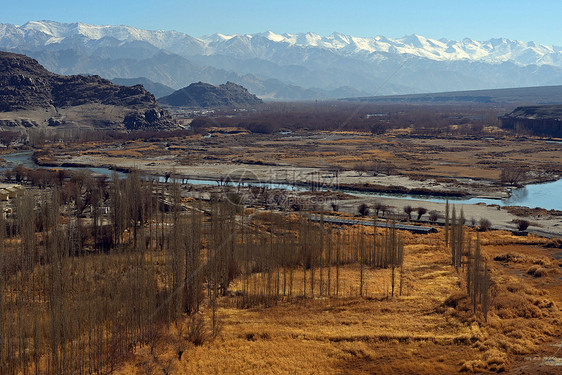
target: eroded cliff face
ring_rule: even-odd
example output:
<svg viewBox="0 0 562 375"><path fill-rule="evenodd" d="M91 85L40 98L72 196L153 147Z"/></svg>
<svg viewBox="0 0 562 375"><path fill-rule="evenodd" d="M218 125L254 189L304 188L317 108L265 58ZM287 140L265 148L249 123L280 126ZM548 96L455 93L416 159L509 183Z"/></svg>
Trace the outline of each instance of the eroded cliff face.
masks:
<svg viewBox="0 0 562 375"><path fill-rule="evenodd" d="M524 106L518 107L510 113L500 118L503 128L512 129L519 133L543 136L557 137L558 138L562 137L562 105L543 105L541 106Z"/></svg>
<svg viewBox="0 0 562 375"><path fill-rule="evenodd" d="M160 107L153 96L140 85L130 87L116 85L98 76L83 76L79 75L67 76L58 75L48 71L35 60L24 55L0 52L0 126L17 127L33 127L37 126L121 129L169 129L174 127L169 116Z"/></svg>

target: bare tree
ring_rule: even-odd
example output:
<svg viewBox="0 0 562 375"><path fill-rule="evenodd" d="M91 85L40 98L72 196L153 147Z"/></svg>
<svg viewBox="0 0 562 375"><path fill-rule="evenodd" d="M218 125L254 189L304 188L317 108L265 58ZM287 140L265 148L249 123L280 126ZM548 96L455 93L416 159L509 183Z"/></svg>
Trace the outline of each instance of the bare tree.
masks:
<svg viewBox="0 0 562 375"><path fill-rule="evenodd" d="M522 182L526 179L528 172L528 168L522 166L516 165L507 165L502 168L500 175L500 183L505 184L516 186L520 186Z"/></svg>
<svg viewBox="0 0 562 375"><path fill-rule="evenodd" d="M411 215L414 210L410 205L408 205L403 207L403 211L407 214L408 218L408 221L412 220L411 219Z"/></svg>
<svg viewBox="0 0 562 375"><path fill-rule="evenodd" d="M369 208L367 204L363 203L358 206L358 213L363 217L368 215L369 213Z"/></svg>
<svg viewBox="0 0 562 375"><path fill-rule="evenodd" d="M426 212L427 214L427 209L423 207L418 207L416 210L418 215L417 218L418 221L422 219L421 218Z"/></svg>

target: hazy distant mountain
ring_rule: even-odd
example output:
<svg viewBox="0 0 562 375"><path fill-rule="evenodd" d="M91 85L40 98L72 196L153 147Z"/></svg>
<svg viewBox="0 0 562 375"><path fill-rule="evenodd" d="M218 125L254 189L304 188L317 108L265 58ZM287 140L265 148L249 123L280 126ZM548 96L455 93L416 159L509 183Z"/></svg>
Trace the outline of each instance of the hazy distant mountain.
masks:
<svg viewBox="0 0 562 375"><path fill-rule="evenodd" d="M174 89L168 86L164 85L160 83L154 82L144 77L140 77L136 78L114 78L110 80L117 85L130 86L134 86L140 84L148 91L158 98L169 95L175 91Z"/></svg>
<svg viewBox="0 0 562 375"><path fill-rule="evenodd" d="M246 88L231 82L219 85L213 85L201 82L197 82L192 84L158 100L160 103L172 106L176 106L194 108L210 108L214 107L247 108L261 104L262 100L250 93Z"/></svg>
<svg viewBox="0 0 562 375"><path fill-rule="evenodd" d="M562 47L544 45L502 38L479 41L466 38L460 41L430 39L415 34L395 39L379 36L364 38L335 33L328 36L321 36L313 33L299 34L278 34L267 32L249 35L226 35L218 34L197 38L174 31L148 31L126 26L100 26L77 23L69 24L41 20L20 26L0 24L0 48L28 53L53 70L60 73L86 73L125 78L144 77L177 89L197 80L216 84L227 80L244 85L262 98L307 99L350 96L349 87L356 91L352 96L379 95L562 84Z"/></svg>

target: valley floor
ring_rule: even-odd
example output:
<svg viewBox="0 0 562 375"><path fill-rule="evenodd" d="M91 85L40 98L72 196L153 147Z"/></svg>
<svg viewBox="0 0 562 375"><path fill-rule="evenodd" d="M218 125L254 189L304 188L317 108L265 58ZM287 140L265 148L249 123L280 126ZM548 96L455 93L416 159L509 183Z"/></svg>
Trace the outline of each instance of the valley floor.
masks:
<svg viewBox="0 0 562 375"><path fill-rule="evenodd" d="M379 136L364 133L342 132L300 132L285 134L252 134L235 129L217 129L210 138L197 135L169 139L165 141L90 142L70 144L45 144L37 161L44 165L109 166L126 170L137 169L149 174L178 176L186 181L206 180L215 186L226 180L235 185L239 182L270 182L290 185L298 188L343 189L359 193L380 192L409 193L458 197L506 198L509 194L506 184L500 181L501 171L522 168L528 171L519 183L524 184L556 180L562 175L562 144L538 139L514 137L500 133L495 137L477 139L473 137L429 138L411 137L398 131ZM477 204L462 205L467 219L489 219L495 228L511 230L517 228L513 221L520 219L521 211ZM365 196L350 196L336 203L349 213L357 213L357 207L362 201L372 204L378 201L394 208L395 213L402 213L403 206L422 207L444 213L444 204L423 200L414 201L395 198L372 198ZM531 222L530 231L541 235L562 236L562 213L558 211L536 210L525 212L523 218Z"/></svg>

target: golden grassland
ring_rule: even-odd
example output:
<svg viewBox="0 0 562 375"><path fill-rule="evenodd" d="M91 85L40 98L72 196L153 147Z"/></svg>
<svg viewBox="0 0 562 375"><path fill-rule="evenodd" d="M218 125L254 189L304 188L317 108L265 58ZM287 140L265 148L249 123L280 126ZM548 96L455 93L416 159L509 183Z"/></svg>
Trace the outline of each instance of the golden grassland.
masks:
<svg viewBox="0 0 562 375"><path fill-rule="evenodd" d="M496 372L513 370L523 357L547 355L552 340L560 340L562 333L560 260L554 258L561 249L545 247L551 240L533 236L521 237L500 230L481 234L482 249L489 266L492 280L490 310L486 322L480 312L474 314L467 298L463 276L450 265L450 251L443 246L443 231L423 236L402 233L405 243L404 275L402 295L389 296L390 270L366 268L364 297L359 297L359 265L346 265L340 269L340 296L303 299L299 297L285 300L272 307L243 309L236 308L236 296L222 297L218 311L221 329L215 338L208 337L201 345L186 344L186 331L181 323L163 329L154 348L139 348L116 373L122 374L155 374L164 372L172 374L279 374L283 373L322 374L396 373L407 374L448 374L460 371L477 372ZM295 296L299 296L303 270L295 273ZM529 274L527 270L538 265L547 271L539 275ZM179 359L178 348L187 348ZM209 311L202 311L204 318L209 319ZM543 371L555 373L555 367Z"/></svg>

